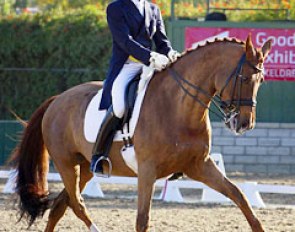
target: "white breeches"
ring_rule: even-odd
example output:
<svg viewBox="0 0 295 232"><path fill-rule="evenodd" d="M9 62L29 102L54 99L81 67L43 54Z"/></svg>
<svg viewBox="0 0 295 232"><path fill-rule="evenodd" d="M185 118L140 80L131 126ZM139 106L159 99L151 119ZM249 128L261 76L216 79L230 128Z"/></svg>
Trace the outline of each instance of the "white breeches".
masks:
<svg viewBox="0 0 295 232"><path fill-rule="evenodd" d="M111 94L112 98L113 109L114 113L118 118L122 118L124 114L125 110L125 91L128 84L137 74L139 74L142 69L144 65L144 64L136 62L132 62L128 63L129 62L125 63L122 69L117 77L114 82L113 85Z"/></svg>

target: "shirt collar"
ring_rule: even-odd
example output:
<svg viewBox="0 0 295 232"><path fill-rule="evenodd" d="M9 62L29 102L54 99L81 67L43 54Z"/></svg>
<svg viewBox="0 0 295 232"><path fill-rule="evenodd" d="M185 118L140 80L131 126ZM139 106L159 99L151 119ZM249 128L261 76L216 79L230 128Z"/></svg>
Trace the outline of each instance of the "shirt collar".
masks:
<svg viewBox="0 0 295 232"><path fill-rule="evenodd" d="M142 3L146 0L130 0L136 4Z"/></svg>

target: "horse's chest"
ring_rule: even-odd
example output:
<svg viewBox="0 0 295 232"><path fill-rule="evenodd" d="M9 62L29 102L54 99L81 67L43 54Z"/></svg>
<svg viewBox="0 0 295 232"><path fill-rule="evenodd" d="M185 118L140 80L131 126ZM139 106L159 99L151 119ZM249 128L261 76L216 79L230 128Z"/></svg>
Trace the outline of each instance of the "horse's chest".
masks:
<svg viewBox="0 0 295 232"><path fill-rule="evenodd" d="M203 140L197 140L193 141L176 141L175 144L175 148L174 150L178 153L187 153L194 154L203 153L209 150L209 143Z"/></svg>

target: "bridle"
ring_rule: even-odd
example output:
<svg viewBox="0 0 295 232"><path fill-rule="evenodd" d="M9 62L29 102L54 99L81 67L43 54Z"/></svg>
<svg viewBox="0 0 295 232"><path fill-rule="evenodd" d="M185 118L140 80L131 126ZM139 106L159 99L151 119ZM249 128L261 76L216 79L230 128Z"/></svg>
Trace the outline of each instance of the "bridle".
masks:
<svg viewBox="0 0 295 232"><path fill-rule="evenodd" d="M206 91L195 85L190 82L177 73L176 70L171 67L168 67L168 72L177 83L179 86L185 93L211 112L220 118L227 124L233 117L237 116L240 112L240 106L245 106L256 107L256 101L252 99L245 98L241 98L241 94L243 82L246 78L242 75L242 71L244 64L248 65L256 71L259 72L264 72L264 67L260 68L256 66L250 62L246 60L246 54L244 53L240 59L238 65L228 77L226 80L225 84L218 95L212 96ZM208 107L208 106L195 95L193 94L184 86L185 84L197 91L208 97L213 103L216 107L219 112L216 112ZM233 86L231 92L231 99L227 100L221 100L222 95L224 91L232 80L233 82ZM237 94L238 98L235 100L234 96L237 90Z"/></svg>

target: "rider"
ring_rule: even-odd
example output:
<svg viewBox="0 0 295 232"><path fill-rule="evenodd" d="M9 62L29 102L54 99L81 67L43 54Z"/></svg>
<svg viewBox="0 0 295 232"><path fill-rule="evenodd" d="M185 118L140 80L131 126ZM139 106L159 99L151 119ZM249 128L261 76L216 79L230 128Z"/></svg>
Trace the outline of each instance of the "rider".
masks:
<svg viewBox="0 0 295 232"><path fill-rule="evenodd" d="M126 86L136 75L140 73L144 65L150 66L159 71L166 67L169 62L174 62L180 55L177 51L173 50L169 41L166 35L164 25L160 11L156 5L145 0L116 0L108 5L107 10L107 20L112 36L113 42L112 55L108 72L107 77L104 83L100 110L108 110L103 121L94 146L92 159L90 168L92 172L102 174L101 157L107 157L113 138L124 112L125 108L124 96ZM156 48L156 52L152 51L152 42L154 42Z"/></svg>

